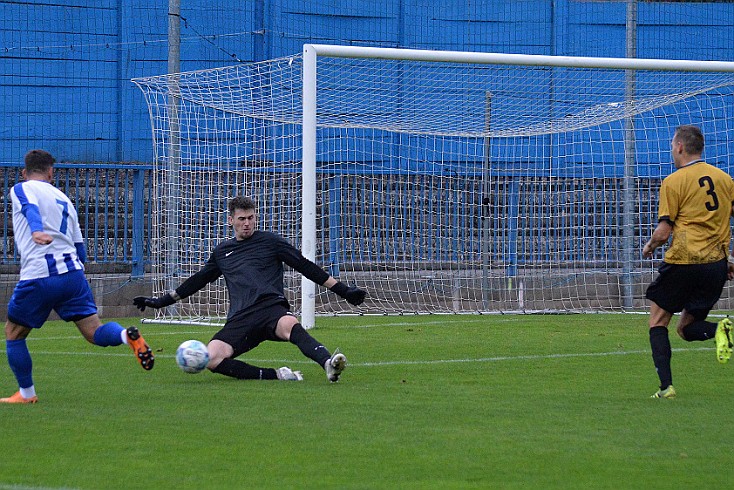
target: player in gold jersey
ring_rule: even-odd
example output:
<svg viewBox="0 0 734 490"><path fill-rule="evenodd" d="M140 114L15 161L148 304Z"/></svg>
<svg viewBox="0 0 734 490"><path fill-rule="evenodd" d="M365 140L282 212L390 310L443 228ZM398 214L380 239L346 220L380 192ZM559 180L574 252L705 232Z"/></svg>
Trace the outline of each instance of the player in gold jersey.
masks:
<svg viewBox="0 0 734 490"><path fill-rule="evenodd" d="M678 335L686 341L701 341L716 338L718 362L726 363L732 355L732 323L728 318L716 323L706 321L709 312L720 298L726 279L734 279L734 259L729 251L731 235L730 216L734 216L734 183L727 173L703 161L704 136L697 126L685 125L677 128L671 142L671 152L676 170L663 180L660 190L658 224L649 241L643 246L643 257L649 257L672 236L672 241L658 270L659 274L646 290L646 298L650 300L649 334L653 360L660 380L660 388L652 398L672 398L677 396L672 384L671 349L667 327L674 313L681 313L677 328Z"/></svg>

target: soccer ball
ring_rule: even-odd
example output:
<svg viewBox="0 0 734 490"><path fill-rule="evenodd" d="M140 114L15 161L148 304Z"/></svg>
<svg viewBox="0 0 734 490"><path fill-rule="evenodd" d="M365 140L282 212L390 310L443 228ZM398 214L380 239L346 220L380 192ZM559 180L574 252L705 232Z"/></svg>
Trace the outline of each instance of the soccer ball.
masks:
<svg viewBox="0 0 734 490"><path fill-rule="evenodd" d="M175 358L178 367L187 373L199 373L205 369L209 361L209 355L206 345L197 340L187 340L178 347Z"/></svg>

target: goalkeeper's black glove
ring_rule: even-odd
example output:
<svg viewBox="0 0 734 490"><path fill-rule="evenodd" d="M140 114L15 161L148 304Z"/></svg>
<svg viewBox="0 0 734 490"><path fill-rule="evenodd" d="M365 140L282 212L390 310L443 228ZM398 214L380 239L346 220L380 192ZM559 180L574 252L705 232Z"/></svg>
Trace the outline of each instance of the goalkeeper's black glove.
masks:
<svg viewBox="0 0 734 490"><path fill-rule="evenodd" d="M146 307L156 308L156 309L165 307L174 304L176 301L170 293L169 293L159 297L155 298L140 296L134 298L133 303L140 311L144 311Z"/></svg>
<svg viewBox="0 0 734 490"><path fill-rule="evenodd" d="M341 282L337 282L335 285L330 288L334 293L340 296L345 299L351 304L355 306L360 305L364 300L368 292L353 286L348 286Z"/></svg>

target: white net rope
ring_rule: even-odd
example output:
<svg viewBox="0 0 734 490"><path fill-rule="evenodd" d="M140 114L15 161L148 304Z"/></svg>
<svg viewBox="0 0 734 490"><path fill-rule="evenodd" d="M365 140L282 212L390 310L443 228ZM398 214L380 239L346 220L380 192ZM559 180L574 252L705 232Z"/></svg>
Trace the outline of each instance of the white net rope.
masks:
<svg viewBox="0 0 734 490"><path fill-rule="evenodd" d="M368 289L368 302L356 309L317 286L316 310L319 314L348 312L389 313L533 311L616 311L643 308L645 288L658 262L642 259L640 250L657 222L657 191L663 177L671 173L670 137L678 124L700 124L707 138L705 160L729 171L731 166L734 89L733 73L665 72L531 66L479 65L398 60L319 58L317 84L317 263L339 279ZM153 246L159 293L173 288L204 264L215 244L231 234L226 224L226 200L241 193L258 200L260 227L280 233L300 248L301 196L302 57L298 55L266 62L134 80L145 94L151 113L157 167ZM170 317L220 319L226 315L227 299L222 280L161 314ZM300 308L300 275L287 272L287 294L297 312Z"/></svg>

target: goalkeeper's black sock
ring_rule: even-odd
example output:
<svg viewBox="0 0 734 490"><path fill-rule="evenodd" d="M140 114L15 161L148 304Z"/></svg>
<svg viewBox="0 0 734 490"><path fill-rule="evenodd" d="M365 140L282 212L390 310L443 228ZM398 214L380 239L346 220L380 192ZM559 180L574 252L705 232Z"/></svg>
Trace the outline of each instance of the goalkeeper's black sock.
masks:
<svg viewBox="0 0 734 490"><path fill-rule="evenodd" d="M672 384L671 360L672 354L668 332L667 328L663 326L657 326L651 328L649 332L651 349L652 349L652 356L660 381L660 389L663 390Z"/></svg>
<svg viewBox="0 0 734 490"><path fill-rule="evenodd" d="M310 335L303 327L300 323L296 323L291 330L290 338L290 342L297 346L303 354L314 361L318 364L323 367L325 363L331 356L330 352L319 342Z"/></svg>
<svg viewBox="0 0 734 490"><path fill-rule="evenodd" d="M687 326L683 330L683 334L686 341L703 341L715 338L717 328L717 324L703 320L699 320Z"/></svg>
<svg viewBox="0 0 734 490"><path fill-rule="evenodd" d="M219 365L211 371L227 376L245 380L246 379L273 380L278 379L277 376L276 370L271 368L260 368L235 359L228 358L221 361Z"/></svg>

